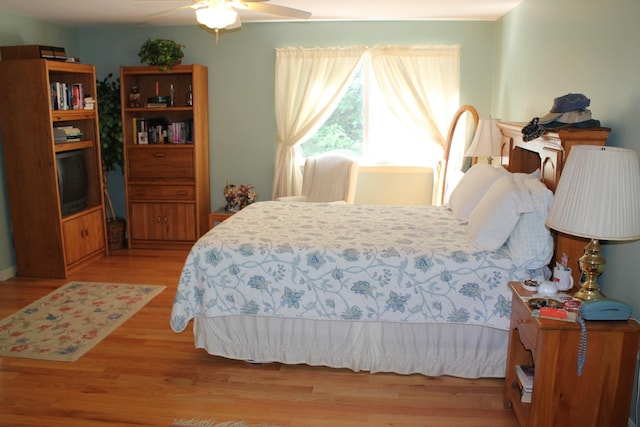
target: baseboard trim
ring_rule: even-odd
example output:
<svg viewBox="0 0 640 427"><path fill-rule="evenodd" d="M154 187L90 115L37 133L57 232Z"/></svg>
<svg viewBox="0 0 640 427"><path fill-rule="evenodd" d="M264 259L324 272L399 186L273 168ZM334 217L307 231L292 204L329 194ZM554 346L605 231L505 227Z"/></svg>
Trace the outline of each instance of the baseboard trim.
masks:
<svg viewBox="0 0 640 427"><path fill-rule="evenodd" d="M9 267L9 268L2 270L0 270L0 281L4 281L16 276L16 268L14 267Z"/></svg>

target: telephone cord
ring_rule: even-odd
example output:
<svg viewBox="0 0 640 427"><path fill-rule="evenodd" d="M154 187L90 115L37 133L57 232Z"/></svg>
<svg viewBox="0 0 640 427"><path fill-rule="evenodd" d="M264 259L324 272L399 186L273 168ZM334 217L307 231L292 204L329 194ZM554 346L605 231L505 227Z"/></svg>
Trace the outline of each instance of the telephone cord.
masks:
<svg viewBox="0 0 640 427"><path fill-rule="evenodd" d="M580 337L580 342L578 348L578 352L577 361L578 365L577 370L577 375L582 377L582 374L586 358L587 348L587 331L586 324L584 320L581 315L576 316L576 321L580 326L581 330Z"/></svg>

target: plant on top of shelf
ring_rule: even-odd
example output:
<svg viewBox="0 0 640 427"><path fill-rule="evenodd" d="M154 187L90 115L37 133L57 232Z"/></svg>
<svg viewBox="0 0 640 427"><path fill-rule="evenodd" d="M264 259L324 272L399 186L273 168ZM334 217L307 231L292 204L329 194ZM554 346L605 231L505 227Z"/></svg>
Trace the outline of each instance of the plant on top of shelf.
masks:
<svg viewBox="0 0 640 427"><path fill-rule="evenodd" d="M150 39L149 37L141 47L138 55L142 63L154 66L158 66L161 71L170 71L173 66L179 64L184 56L182 49L185 46L169 39Z"/></svg>

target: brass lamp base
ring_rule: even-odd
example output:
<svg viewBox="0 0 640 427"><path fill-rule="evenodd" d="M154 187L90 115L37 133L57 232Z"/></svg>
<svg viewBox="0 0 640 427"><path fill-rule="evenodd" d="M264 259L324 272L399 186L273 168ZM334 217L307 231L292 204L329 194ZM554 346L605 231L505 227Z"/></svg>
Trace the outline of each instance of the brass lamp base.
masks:
<svg viewBox="0 0 640 427"><path fill-rule="evenodd" d="M582 272L587 278L585 282L581 284L581 289L573 295L576 298L583 300L593 300L605 298L605 296L600 292L599 287L596 281L597 276L601 274L605 269L606 261L600 254L600 247L598 239L591 239L590 243L585 247L585 251L583 256L579 258L579 265Z"/></svg>
<svg viewBox="0 0 640 427"><path fill-rule="evenodd" d="M586 285L586 281L577 292L573 294L573 297L583 300L593 300L605 298L605 297L600 291L597 285L597 283L595 288L590 287Z"/></svg>

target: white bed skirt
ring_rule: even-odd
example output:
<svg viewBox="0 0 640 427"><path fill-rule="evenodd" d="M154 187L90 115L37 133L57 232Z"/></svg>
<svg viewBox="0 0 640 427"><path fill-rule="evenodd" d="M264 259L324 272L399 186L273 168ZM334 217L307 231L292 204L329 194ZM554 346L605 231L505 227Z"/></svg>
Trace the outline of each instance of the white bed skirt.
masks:
<svg viewBox="0 0 640 427"><path fill-rule="evenodd" d="M506 362L509 332L488 327L464 324L408 324L341 321L321 321L305 319L275 318L237 315L233 316L209 318L196 317L194 321L195 347L204 349L211 355L260 363L276 362L350 369L354 371L391 372L402 374L418 373L429 376L447 375L465 378L504 377Z"/></svg>

